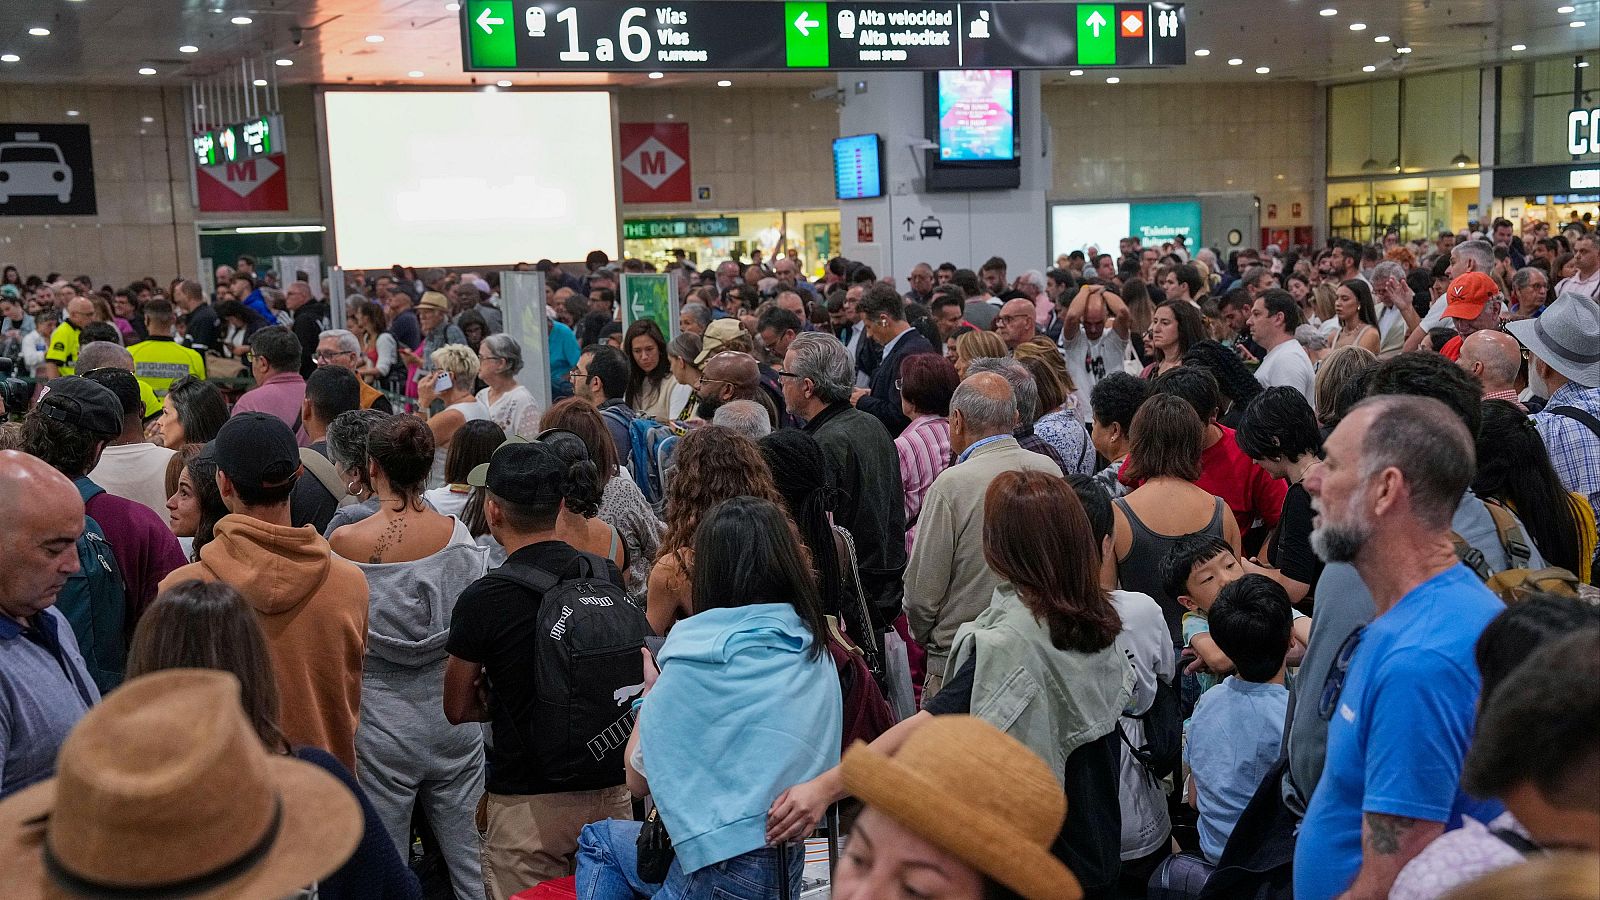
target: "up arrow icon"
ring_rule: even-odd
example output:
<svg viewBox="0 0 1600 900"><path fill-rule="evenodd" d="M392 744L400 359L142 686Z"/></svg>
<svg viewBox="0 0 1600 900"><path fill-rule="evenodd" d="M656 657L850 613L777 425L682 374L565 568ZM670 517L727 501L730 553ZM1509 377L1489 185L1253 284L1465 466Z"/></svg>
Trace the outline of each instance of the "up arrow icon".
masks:
<svg viewBox="0 0 1600 900"><path fill-rule="evenodd" d="M1087 18L1086 23L1093 31L1094 37L1099 38L1101 31L1108 23L1099 10L1096 10Z"/></svg>

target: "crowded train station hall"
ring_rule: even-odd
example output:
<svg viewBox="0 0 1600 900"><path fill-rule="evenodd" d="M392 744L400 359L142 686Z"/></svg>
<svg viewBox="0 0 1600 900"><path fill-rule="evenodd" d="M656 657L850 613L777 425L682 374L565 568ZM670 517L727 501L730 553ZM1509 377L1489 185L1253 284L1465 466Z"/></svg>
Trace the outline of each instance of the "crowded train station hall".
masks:
<svg viewBox="0 0 1600 900"><path fill-rule="evenodd" d="M2 900L1079 900L1600 900L1600 0L1192 0L1181 2L894 0L11 0L0 5L0 892Z"/></svg>

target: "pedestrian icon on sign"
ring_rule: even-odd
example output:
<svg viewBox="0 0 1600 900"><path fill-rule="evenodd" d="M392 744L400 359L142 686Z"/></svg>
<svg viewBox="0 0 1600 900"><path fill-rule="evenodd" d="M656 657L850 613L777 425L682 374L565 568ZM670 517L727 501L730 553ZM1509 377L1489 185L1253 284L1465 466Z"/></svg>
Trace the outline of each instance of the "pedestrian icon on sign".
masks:
<svg viewBox="0 0 1600 900"><path fill-rule="evenodd" d="M1178 12L1174 10L1163 10L1158 13L1158 32L1160 37L1167 38L1176 37L1178 32Z"/></svg>

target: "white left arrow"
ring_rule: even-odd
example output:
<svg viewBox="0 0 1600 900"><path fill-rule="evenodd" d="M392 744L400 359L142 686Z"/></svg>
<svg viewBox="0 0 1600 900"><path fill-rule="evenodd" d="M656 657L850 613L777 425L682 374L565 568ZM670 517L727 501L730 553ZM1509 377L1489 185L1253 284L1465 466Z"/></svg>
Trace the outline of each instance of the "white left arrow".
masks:
<svg viewBox="0 0 1600 900"><path fill-rule="evenodd" d="M505 24L504 20L500 18L492 16L490 8L485 7L475 22L488 34L494 33L491 26Z"/></svg>
<svg viewBox="0 0 1600 900"><path fill-rule="evenodd" d="M809 18L809 11L803 11L794 22L795 27L804 36L809 37L810 30L820 25L819 21Z"/></svg>
<svg viewBox="0 0 1600 900"><path fill-rule="evenodd" d="M1099 10L1095 10L1085 21L1091 28L1095 38L1099 38L1101 29L1108 24L1108 23Z"/></svg>

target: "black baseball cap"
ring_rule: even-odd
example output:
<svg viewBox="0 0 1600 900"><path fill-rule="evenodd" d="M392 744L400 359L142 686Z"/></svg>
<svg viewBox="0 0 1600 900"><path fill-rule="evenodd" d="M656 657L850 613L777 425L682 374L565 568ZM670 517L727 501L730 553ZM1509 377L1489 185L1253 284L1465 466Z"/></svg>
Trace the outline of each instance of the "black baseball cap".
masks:
<svg viewBox="0 0 1600 900"><path fill-rule="evenodd" d="M80 376L66 376L48 381L36 404L37 411L43 416L103 437L115 437L121 433L123 421L123 404L111 389Z"/></svg>
<svg viewBox="0 0 1600 900"><path fill-rule="evenodd" d="M294 434L282 420L268 413L248 412L235 415L223 425L214 439L206 445L201 458L214 464L236 484L253 488L278 487L291 482L299 475L301 468L299 448Z"/></svg>
<svg viewBox="0 0 1600 900"><path fill-rule="evenodd" d="M568 465L555 450L546 444L518 439L503 444L495 451L490 462L476 467L469 476L469 484L485 488L497 497L513 504L532 506L548 506L559 502L566 494Z"/></svg>

